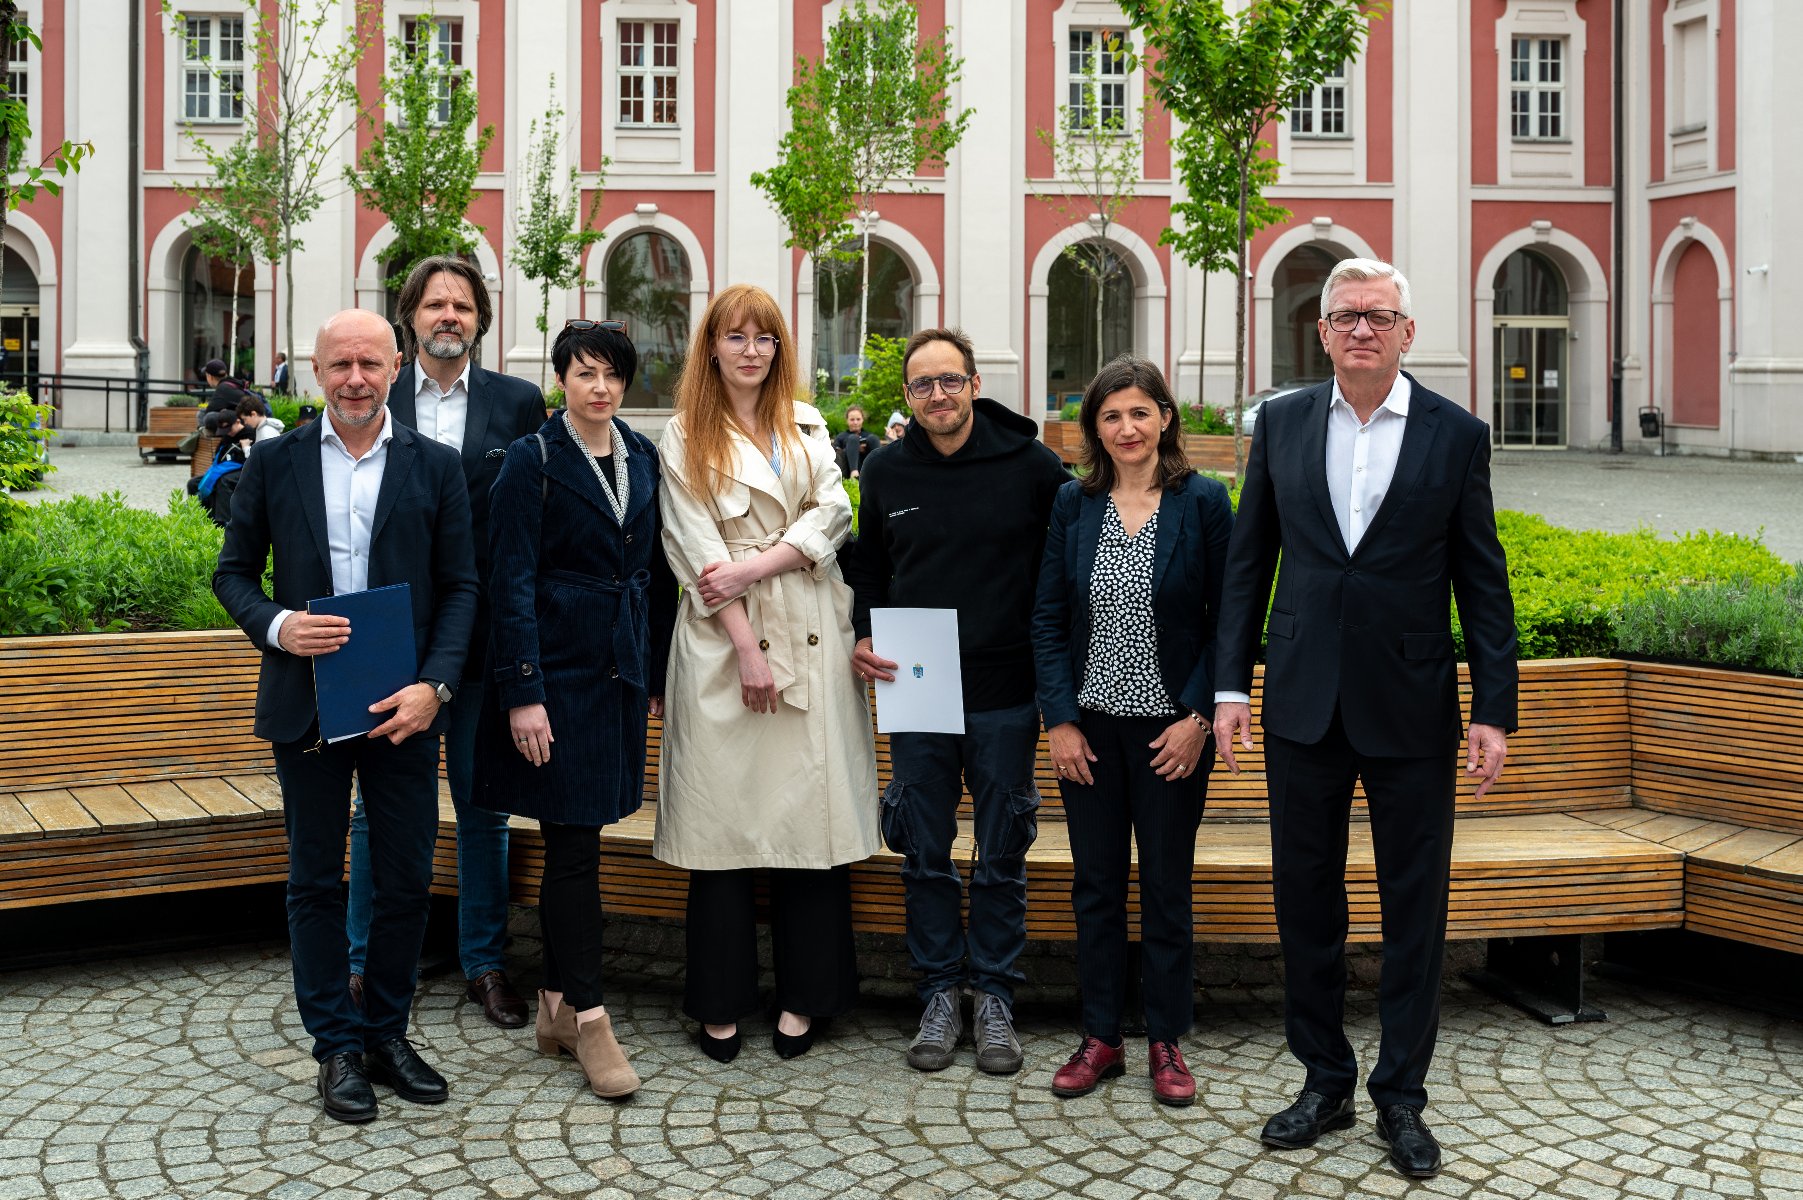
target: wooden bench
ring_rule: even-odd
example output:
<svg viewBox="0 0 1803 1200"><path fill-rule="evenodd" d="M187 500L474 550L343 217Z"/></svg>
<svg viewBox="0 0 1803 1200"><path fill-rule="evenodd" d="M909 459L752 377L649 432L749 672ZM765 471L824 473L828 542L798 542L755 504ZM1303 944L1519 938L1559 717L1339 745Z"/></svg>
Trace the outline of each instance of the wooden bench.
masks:
<svg viewBox="0 0 1803 1200"><path fill-rule="evenodd" d="M148 432L138 435L137 444L141 459L169 462L181 461L180 443L194 431L199 422L201 411L199 407L187 407L160 405L148 409Z"/></svg>
<svg viewBox="0 0 1803 1200"><path fill-rule="evenodd" d="M1210 435L1186 433L1183 437L1184 451L1191 465L1198 470L1233 478L1237 473L1233 438L1229 435ZM1082 457L1081 425L1077 421L1049 420L1044 423L1042 441L1056 453L1067 467L1075 466Z"/></svg>

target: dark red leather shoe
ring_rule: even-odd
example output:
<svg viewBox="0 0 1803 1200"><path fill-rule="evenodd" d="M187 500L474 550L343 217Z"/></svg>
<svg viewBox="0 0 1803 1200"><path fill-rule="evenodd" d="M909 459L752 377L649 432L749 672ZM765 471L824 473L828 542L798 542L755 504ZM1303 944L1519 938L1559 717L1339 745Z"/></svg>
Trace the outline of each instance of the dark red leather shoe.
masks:
<svg viewBox="0 0 1803 1200"><path fill-rule="evenodd" d="M503 971L491 970L466 983L466 997L482 1008L485 1016L491 1023L502 1028L510 1029L524 1027L528 1018L527 1005Z"/></svg>
<svg viewBox="0 0 1803 1200"><path fill-rule="evenodd" d="M1155 1098L1160 1103L1171 1106L1190 1106L1194 1101L1196 1089L1194 1080L1176 1043L1172 1041L1154 1041L1149 1044L1148 1057Z"/></svg>
<svg viewBox="0 0 1803 1200"><path fill-rule="evenodd" d="M1120 1045L1110 1047L1097 1037L1085 1037L1079 1048L1055 1074L1052 1084L1053 1094L1063 1098L1081 1097L1094 1091L1102 1080L1121 1076L1124 1072L1124 1047Z"/></svg>

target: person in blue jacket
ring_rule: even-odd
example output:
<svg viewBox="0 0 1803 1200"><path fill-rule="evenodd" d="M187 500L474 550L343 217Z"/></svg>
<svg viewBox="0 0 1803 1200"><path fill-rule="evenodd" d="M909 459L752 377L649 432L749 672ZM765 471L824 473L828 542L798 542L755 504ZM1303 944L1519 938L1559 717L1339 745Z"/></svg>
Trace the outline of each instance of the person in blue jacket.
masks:
<svg viewBox="0 0 1803 1200"><path fill-rule="evenodd" d="M538 819L546 851L539 908L544 937L544 986L539 993L536 1032L539 1051L576 1057L594 1094L612 1099L631 1095L640 1082L612 1033L601 986L602 916L598 882L600 829L641 807L648 715L661 715L663 685L676 607L676 585L661 548L659 507L660 461L653 444L616 417L636 368L637 354L622 322L574 320L555 339L551 359L568 407L508 448L490 498L490 678L477 744L476 802L484 808Z"/></svg>
<svg viewBox="0 0 1803 1200"><path fill-rule="evenodd" d="M1193 1019L1192 877L1194 848L1210 768L1215 628L1233 516L1225 487L1192 471L1184 455L1178 409L1157 366L1127 354L1105 365L1088 388L1081 406L1082 477L1063 486L1052 509L1032 624L1039 701L1069 827L1084 1037L1075 1055L1054 1075L1052 1091L1062 1097L1083 1096L1124 1071L1121 1029L1129 964L1127 906L1131 838L1137 840L1143 955L1140 969L1154 1098L1169 1106L1193 1103L1195 1088L1178 1043Z"/></svg>

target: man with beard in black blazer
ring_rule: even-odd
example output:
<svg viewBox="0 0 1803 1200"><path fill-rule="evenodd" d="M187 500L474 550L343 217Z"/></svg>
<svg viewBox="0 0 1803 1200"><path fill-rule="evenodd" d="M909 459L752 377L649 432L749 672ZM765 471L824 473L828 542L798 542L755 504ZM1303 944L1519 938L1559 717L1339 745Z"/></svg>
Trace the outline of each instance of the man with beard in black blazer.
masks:
<svg viewBox="0 0 1803 1200"><path fill-rule="evenodd" d="M325 416L265 445L244 467L212 586L224 608L263 653L253 733L270 741L282 789L289 858L287 900L296 1004L319 1062L318 1089L328 1116L357 1123L378 1115L372 1078L415 1104L445 1101L449 1087L407 1041L417 959L426 921L437 827L437 772L443 681L459 679L477 604L467 494L457 456L396 422L384 403L399 360L391 328L379 314L353 308L329 319L317 333L312 368L324 394ZM368 736L321 743L312 659L340 651L351 633L346 618L307 612L309 600L401 583L409 585L418 679L372 707L381 720ZM375 892L365 991L360 1011L345 988L347 953L342 875L353 773L368 801ZM272 594L261 582L273 551Z"/></svg>
<svg viewBox="0 0 1803 1200"><path fill-rule="evenodd" d="M1335 369L1331 382L1266 404L1251 448L1227 562L1217 643L1215 736L1225 765L1237 772L1234 745L1251 748L1249 693L1261 625L1268 635L1263 707L1276 914L1285 965L1287 1041L1307 1073L1297 1101L1267 1121L1261 1139L1274 1148L1299 1148L1353 1122L1357 1063L1343 1030L1348 915L1344 876L1354 780L1362 779L1368 800L1382 914L1381 1045L1367 1085L1393 1164L1412 1178L1437 1174L1442 1155L1422 1116L1438 1021L1461 717L1449 601L1456 596L1473 686L1466 767L1481 797L1500 776L1517 708L1516 633L1504 555L1496 533L1489 476L1490 437L1486 424L1399 370L1414 333L1407 280L1390 264L1351 258L1334 267L1323 290L1319 334Z"/></svg>
<svg viewBox="0 0 1803 1200"><path fill-rule="evenodd" d="M480 594L462 678L450 680L445 747L446 776L456 816L458 869L458 956L469 1000L479 1005L489 1021L503 1028L521 1028L529 1017L526 1003L506 973L504 953L509 894L507 817L472 804L475 743L484 690L490 621L487 591L489 496L508 445L538 430L545 420L545 400L537 385L476 366L473 353L493 322L492 302L479 269L463 258L446 255L426 258L414 266L398 295L396 313L405 360L387 396L394 419L460 454L468 491ZM370 881L367 865L367 819L359 799L351 831L349 935L352 993L360 996L368 940Z"/></svg>

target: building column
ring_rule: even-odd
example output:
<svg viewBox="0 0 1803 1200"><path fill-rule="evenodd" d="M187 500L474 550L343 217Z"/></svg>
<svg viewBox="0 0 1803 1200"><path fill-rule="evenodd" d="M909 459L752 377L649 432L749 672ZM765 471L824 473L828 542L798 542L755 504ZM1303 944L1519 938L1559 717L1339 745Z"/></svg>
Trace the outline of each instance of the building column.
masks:
<svg viewBox="0 0 1803 1200"><path fill-rule="evenodd" d="M792 10L789 5L774 6L752 0L722 0L716 15L716 190L715 289L745 282L769 289L785 312L792 311L792 255L782 221L766 196L752 185L749 176L778 162L781 133L787 128L786 96L792 75L793 51Z"/></svg>
<svg viewBox="0 0 1803 1200"><path fill-rule="evenodd" d="M1471 402L1469 342L1470 208L1464 182L1469 178L1469 102L1460 67L1470 59L1465 51L1465 5L1423 4L1402 7L1390 15L1395 24L1396 92L1391 108L1396 123L1397 185L1393 236L1395 265L1409 278L1418 334L1403 364L1422 384L1470 410Z"/></svg>
<svg viewBox="0 0 1803 1200"><path fill-rule="evenodd" d="M537 326L539 285L527 279L507 254L523 197L525 161L535 120L541 125L554 95L565 111L562 152L565 163L578 163L584 123L607 119L608 106L582 94L582 23L579 5L539 3L504 5L505 80L481 86L502 88L505 106L501 136L506 180L503 188L505 221L485 234L500 251L499 277L506 280L505 288L490 280L491 297L497 306L492 347L484 346L484 366L536 382L543 376L548 387L553 381L544 365L546 343ZM552 290L546 317L552 336L580 310L579 290ZM596 278L609 244L603 241L589 249L587 274ZM601 31L607 50L617 53L611 29Z"/></svg>

